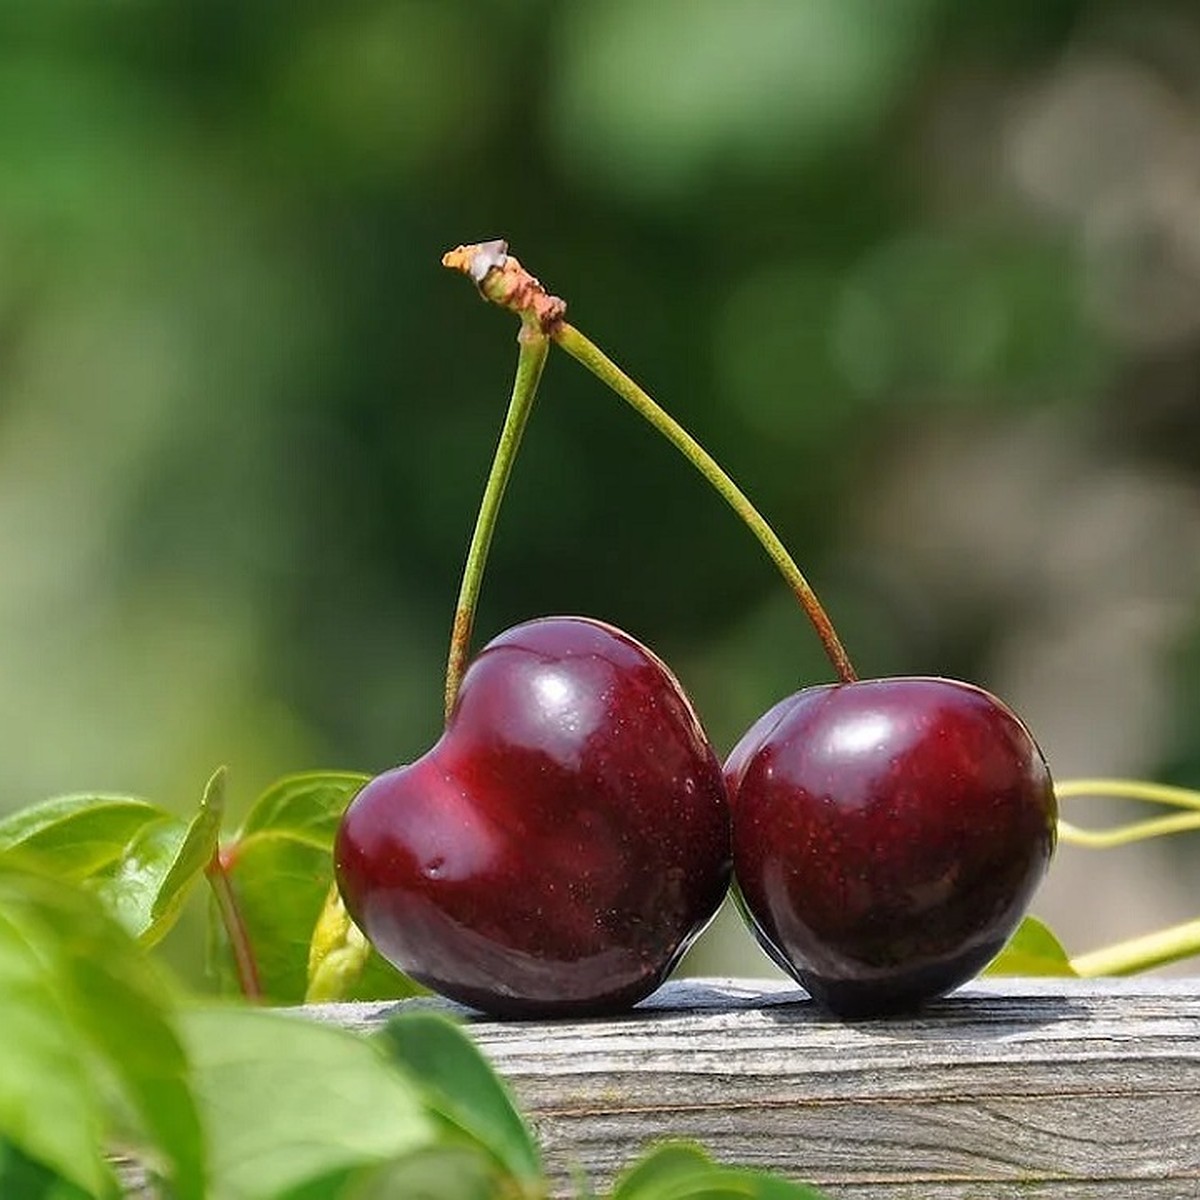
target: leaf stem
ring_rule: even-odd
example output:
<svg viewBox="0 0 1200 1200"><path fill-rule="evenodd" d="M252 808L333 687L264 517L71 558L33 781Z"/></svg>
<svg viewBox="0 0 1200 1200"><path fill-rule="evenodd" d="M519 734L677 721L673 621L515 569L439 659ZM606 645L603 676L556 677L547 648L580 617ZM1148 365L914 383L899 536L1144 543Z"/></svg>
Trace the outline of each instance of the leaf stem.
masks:
<svg viewBox="0 0 1200 1200"><path fill-rule="evenodd" d="M206 877L210 883L220 917L230 944L240 988L245 998L253 1002L262 1002L263 994L258 968L249 935L228 871L223 851L219 846L214 852L205 870Z"/></svg>
<svg viewBox="0 0 1200 1200"><path fill-rule="evenodd" d="M1115 944L1071 959L1071 967L1082 977L1122 976L1128 975L1171 963L1200 954L1200 918Z"/></svg>
<svg viewBox="0 0 1200 1200"><path fill-rule="evenodd" d="M519 357L510 401L486 483L464 567L452 625L445 682L445 717L450 716L467 663L481 583L502 499L533 403L548 353L549 340L533 320L523 319L519 342Z"/></svg>
<svg viewBox="0 0 1200 1200"><path fill-rule="evenodd" d="M1187 812L1134 822L1108 829L1098 830L1085 829L1060 819L1058 825L1059 838L1063 843L1090 849L1104 849L1117 848L1153 838L1200 829L1200 813Z"/></svg>
<svg viewBox="0 0 1200 1200"><path fill-rule="evenodd" d="M1081 798L1120 798L1200 811L1200 792L1192 789L1140 780L1112 778L1095 778L1070 780L1056 784L1055 790L1058 800Z"/></svg>
<svg viewBox="0 0 1200 1200"><path fill-rule="evenodd" d="M521 316L527 327L532 323L633 407L650 425L680 451L729 504L761 544L805 610L841 682L853 682L858 676L822 604L772 528L709 453L673 418L583 334L565 321L566 304L551 294L508 251L507 244L500 240L457 247L443 256L443 264L472 278L484 298Z"/></svg>
<svg viewBox="0 0 1200 1200"><path fill-rule="evenodd" d="M1184 810L1173 814L1140 820L1102 830L1085 829L1064 820L1059 821L1059 834L1064 843L1095 849L1104 849L1125 846L1151 838L1200 829L1200 792L1186 788L1132 779L1095 778L1070 780L1056 784L1055 791L1059 801L1082 798L1115 798L1166 806Z"/></svg>

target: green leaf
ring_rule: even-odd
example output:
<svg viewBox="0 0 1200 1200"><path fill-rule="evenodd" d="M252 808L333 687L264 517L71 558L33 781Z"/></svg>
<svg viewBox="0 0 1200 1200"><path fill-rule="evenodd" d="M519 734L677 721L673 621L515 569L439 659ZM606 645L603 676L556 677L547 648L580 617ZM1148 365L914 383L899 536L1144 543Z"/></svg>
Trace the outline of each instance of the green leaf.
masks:
<svg viewBox="0 0 1200 1200"><path fill-rule="evenodd" d="M711 1172L661 1192L646 1193L645 1200L697 1200L826 1200L825 1194L810 1185L790 1181L778 1175L747 1170L714 1168Z"/></svg>
<svg viewBox="0 0 1200 1200"><path fill-rule="evenodd" d="M184 1053L168 1017L169 999L165 982L137 945L93 898L61 881L12 867L0 867L0 1122L0 1133L22 1152L92 1195L113 1196L116 1183L101 1154L103 1139L120 1117L136 1127L124 1130L160 1161L180 1200L201 1200L206 1195L201 1128L188 1086Z"/></svg>
<svg viewBox="0 0 1200 1200"><path fill-rule="evenodd" d="M216 850L222 817L224 768L209 780L198 812L189 823L148 802L130 797L77 795L59 798L25 809L0 822L0 852L19 853L55 875L82 884L94 891L127 930L150 946L162 938L176 922L187 894Z"/></svg>
<svg viewBox="0 0 1200 1200"><path fill-rule="evenodd" d="M174 909L169 915L170 919L156 922L154 918L155 901L161 893L162 884L180 853L188 833L188 823L175 817L165 815L147 823L131 840L121 857L110 864L105 870L82 881L132 936L142 939L148 945L158 941L167 931L175 915Z"/></svg>
<svg viewBox="0 0 1200 1200"><path fill-rule="evenodd" d="M188 891L205 870L217 851L225 807L226 768L220 767L206 784L198 811L188 826L182 842L153 899L149 924L142 940L152 943L176 920Z"/></svg>
<svg viewBox="0 0 1200 1200"><path fill-rule="evenodd" d="M223 851L227 874L253 950L265 999L278 1005L303 1003L307 992L309 955L313 932L333 881L332 842L343 810L368 777L344 772L326 772L292 776L273 785L256 802L236 838ZM420 989L372 950L365 969L343 999L394 998L417 993ZM224 930L215 916L212 922L213 963L226 989L238 988Z"/></svg>
<svg viewBox="0 0 1200 1200"><path fill-rule="evenodd" d="M778 1175L717 1165L699 1145L687 1142L667 1142L655 1148L619 1177L610 1200L823 1200L821 1193L808 1185L791 1182Z"/></svg>
<svg viewBox="0 0 1200 1200"><path fill-rule="evenodd" d="M330 851L340 818L350 800L369 780L370 776L349 772L309 772L284 777L273 784L257 799L248 814L238 835L238 840L244 842L260 832L285 833L297 840Z"/></svg>
<svg viewBox="0 0 1200 1200"><path fill-rule="evenodd" d="M286 837L259 837L247 845L227 845L222 852L229 883L257 968L263 999L270 1004L298 1004L304 1002L310 933L332 874L329 856ZM224 991L236 992L240 987L227 935L215 899L210 904L210 961Z"/></svg>
<svg viewBox="0 0 1200 1200"><path fill-rule="evenodd" d="M338 889L334 885L329 892L312 934L307 971L306 1003L315 1004L342 1001L352 994L370 959L371 947L365 936L351 920Z"/></svg>
<svg viewBox="0 0 1200 1200"><path fill-rule="evenodd" d="M321 1191L300 1191L355 1169L381 1165L435 1145L437 1130L423 1108L418 1088L401 1072L395 1070L371 1041L328 1025L270 1011L239 1008L202 1008L183 1014L182 1024L208 1137L212 1195L225 1200L274 1200L284 1194L320 1196Z"/></svg>
<svg viewBox="0 0 1200 1200"><path fill-rule="evenodd" d="M409 1200L493 1200L497 1195L497 1182L494 1163L488 1156L472 1147L444 1147L413 1156L378 1172L352 1193L354 1200L395 1200L399 1197ZM544 1190L535 1195L546 1195Z"/></svg>
<svg viewBox="0 0 1200 1200"><path fill-rule="evenodd" d="M453 1021L432 1012L404 1012L392 1018L378 1035L394 1061L403 1066L419 1084L429 1107L473 1143L483 1147L506 1173L519 1180L537 1180L543 1176L538 1148L504 1085L469 1037Z"/></svg>
<svg viewBox="0 0 1200 1200"><path fill-rule="evenodd" d="M0 820L0 856L8 856L15 852L35 858L39 864L60 878L79 882L102 872L120 859L131 841L149 826L171 815L164 809L144 800L129 796L77 794L55 798L22 809Z"/></svg>
<svg viewBox="0 0 1200 1200"><path fill-rule="evenodd" d="M43 1165L32 1160L10 1143L0 1137L0 1197L12 1197L16 1200L91 1200L90 1194Z"/></svg>
<svg viewBox="0 0 1200 1200"><path fill-rule="evenodd" d="M675 1141L656 1146L618 1177L611 1200L631 1200L650 1193L652 1188L695 1177L712 1169L712 1160L704 1149L695 1143Z"/></svg>
<svg viewBox="0 0 1200 1200"><path fill-rule="evenodd" d="M314 849L285 835L264 834L256 835L247 845L226 848L227 873L255 958L264 999L273 1004L298 1004L305 1001L311 937L333 879L331 852ZM372 951L366 967L343 999L385 999L417 994L418 987ZM210 926L214 944L213 962L225 988L233 992L238 986L224 928L215 915Z"/></svg>
<svg viewBox="0 0 1200 1200"><path fill-rule="evenodd" d="M985 970L984 975L1016 976L1048 976L1073 977L1077 974L1071 964L1068 954L1049 927L1036 918L1026 916L1005 947Z"/></svg>
<svg viewBox="0 0 1200 1200"><path fill-rule="evenodd" d="M31 939L27 930L11 919L7 897L0 897L0 1023L5 1031L0 1043L0 1133L23 1153L93 1195L111 1191L114 1184L99 1153L103 1127L103 1109L94 1078L86 1067L84 1041L59 1002L53 976L47 972L39 939Z"/></svg>
<svg viewBox="0 0 1200 1200"><path fill-rule="evenodd" d="M472 1147L456 1146L422 1150L382 1167L341 1171L307 1183L276 1196L271 1200L496 1200L498 1193L495 1164L489 1156Z"/></svg>

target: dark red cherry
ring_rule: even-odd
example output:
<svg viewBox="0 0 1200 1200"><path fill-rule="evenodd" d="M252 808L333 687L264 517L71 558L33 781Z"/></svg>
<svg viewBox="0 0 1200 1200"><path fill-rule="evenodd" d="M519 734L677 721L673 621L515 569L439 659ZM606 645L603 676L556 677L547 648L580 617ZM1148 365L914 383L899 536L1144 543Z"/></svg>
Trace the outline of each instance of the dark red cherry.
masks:
<svg viewBox="0 0 1200 1200"><path fill-rule="evenodd" d="M1047 765L1030 732L1006 705L978 687L936 678L897 678L814 687L784 699L755 724L734 749L724 766L733 819L734 869L740 904L763 948L822 1004L842 1016L866 1016L906 1010L970 980L999 951L1019 922L1048 865L1056 841L1056 799Z"/></svg>
<svg viewBox="0 0 1200 1200"><path fill-rule="evenodd" d="M730 829L721 768L689 701L669 669L645 647L615 628L591 619L553 616L519 625L491 641L468 667L443 736L422 758L374 778L354 799L341 822L335 845L335 873L349 912L375 947L397 967L440 993L498 1016L605 1013L628 1007L656 989L714 914L726 893L730 872Z"/></svg>

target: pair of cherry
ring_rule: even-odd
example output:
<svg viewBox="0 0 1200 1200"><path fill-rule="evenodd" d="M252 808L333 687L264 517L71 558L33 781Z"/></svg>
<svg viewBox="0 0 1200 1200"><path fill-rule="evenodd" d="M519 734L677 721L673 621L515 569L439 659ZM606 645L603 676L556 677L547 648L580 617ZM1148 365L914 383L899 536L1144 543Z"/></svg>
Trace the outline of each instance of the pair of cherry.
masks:
<svg viewBox="0 0 1200 1200"><path fill-rule="evenodd" d="M792 584L823 638L842 682L797 691L756 721L721 765L683 688L660 658L615 627L583 617L549 617L521 624L491 641L461 674L454 666L473 618L473 598L455 618L445 733L425 756L371 780L346 810L335 846L335 873L349 912L376 948L404 972L446 996L500 1016L584 1015L618 1011L653 993L713 917L730 887L764 950L831 1011L850 1017L908 1009L971 978L999 951L1018 923L1054 852L1057 808L1049 772L1031 733L1001 701L972 685L932 677L858 681L820 605L770 530L707 455L576 330L500 242L452 252L489 298L521 313L527 335L517 376L535 387L548 337L599 374L679 446L745 517Z"/></svg>
<svg viewBox="0 0 1200 1200"><path fill-rule="evenodd" d="M932 678L888 679L806 688L772 708L742 738L722 768L683 689L663 663L631 637L595 620L558 616L524 623L495 638L469 666L444 735L426 756L373 779L348 808L337 842L337 874L349 910L374 945L397 966L442 994L502 1016L602 1013L626 1007L655 991L715 913L728 888L732 858L740 904L765 951L830 1009L843 1015L869 1015L907 1008L969 980L997 953L1019 921L1053 851L1055 805L1049 775L1030 733L1002 703L974 686Z"/></svg>

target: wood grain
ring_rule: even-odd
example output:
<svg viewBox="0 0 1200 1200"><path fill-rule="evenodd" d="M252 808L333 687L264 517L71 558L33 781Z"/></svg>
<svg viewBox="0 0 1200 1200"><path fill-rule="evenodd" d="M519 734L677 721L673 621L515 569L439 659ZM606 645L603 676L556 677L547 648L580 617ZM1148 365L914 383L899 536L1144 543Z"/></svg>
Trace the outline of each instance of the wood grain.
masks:
<svg viewBox="0 0 1200 1200"><path fill-rule="evenodd" d="M1116 1200L1200 1199L1200 980L1133 980L1003 980L977 983L909 1018L846 1024L822 1015L797 988L772 981L687 980L669 984L632 1014L612 1019L544 1023L484 1021L441 1001L319 1006L302 1011L353 1028L372 1029L407 1003L460 1012L537 1127L551 1175L564 1194L571 1170L581 1167L598 1190L647 1143L662 1137L697 1138L722 1161L770 1169L819 1184L837 1200Z"/></svg>

